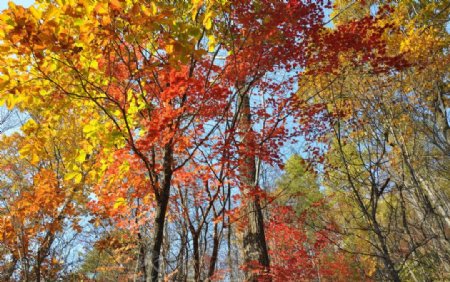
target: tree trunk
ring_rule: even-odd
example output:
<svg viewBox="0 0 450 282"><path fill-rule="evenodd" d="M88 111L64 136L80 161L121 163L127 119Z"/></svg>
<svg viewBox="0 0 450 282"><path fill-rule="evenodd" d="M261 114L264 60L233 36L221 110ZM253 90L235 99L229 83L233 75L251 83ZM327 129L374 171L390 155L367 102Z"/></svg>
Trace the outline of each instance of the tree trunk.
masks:
<svg viewBox="0 0 450 282"><path fill-rule="evenodd" d="M256 158L251 150L255 150L254 137L252 133L252 127L250 103L250 96L246 93L240 93L238 102L240 107L239 126L239 131L242 137L240 152L241 162L239 165L239 179L242 186L243 184L243 215L246 221L243 237L244 256L244 260L247 270L245 273L245 281L257 281L264 277L261 272L265 272L269 271L269 259L264 230L264 222L260 204L259 198L255 193L255 189L257 175L256 164Z"/></svg>
<svg viewBox="0 0 450 282"><path fill-rule="evenodd" d="M187 231L184 223L183 222L181 229L182 227L180 238L180 252L177 259L177 268L176 281L180 281L181 282L186 280L185 269L184 265L186 260L185 255L187 251L186 249L187 243Z"/></svg>
<svg viewBox="0 0 450 282"><path fill-rule="evenodd" d="M218 256L219 246L220 241L218 229L218 224L215 223L214 226L213 244L213 248L211 258L208 275L209 279L210 280L211 280L215 272L215 269Z"/></svg>
<svg viewBox="0 0 450 282"><path fill-rule="evenodd" d="M147 249L147 245L142 235L143 233L142 227L139 227L139 231L137 235L139 244L139 251L138 262L134 280L134 282L139 281L139 282L143 281L143 282L147 281L146 259ZM139 206L136 210L135 219L135 223L138 224L138 212Z"/></svg>
<svg viewBox="0 0 450 282"><path fill-rule="evenodd" d="M373 223L374 231L378 239L380 246L382 250L382 259L388 274L391 281L397 282L401 282L398 271L396 270L395 265L392 259L389 251L388 248L385 236L383 235L380 227L374 215L372 221L373 219Z"/></svg>
<svg viewBox="0 0 450 282"><path fill-rule="evenodd" d="M200 230L196 232L192 232L193 240L193 245L194 265L194 281L199 282L200 280L200 259L199 240L199 234Z"/></svg>
<svg viewBox="0 0 450 282"><path fill-rule="evenodd" d="M257 198L246 203L244 210L248 218L244 233L243 241L244 249L244 260L249 269L245 274L246 281L260 281L262 277L266 277L261 273L255 272L251 270L258 270L264 272L269 271L269 260L264 230L263 218L259 201Z"/></svg>
<svg viewBox="0 0 450 282"><path fill-rule="evenodd" d="M35 278L36 282L40 282L41 280L41 271L40 262L38 262L36 266L35 273L36 278L35 276Z"/></svg>
<svg viewBox="0 0 450 282"><path fill-rule="evenodd" d="M146 263L151 264L145 267L150 271L152 275L147 275L147 282L151 281L156 282L158 281L160 261L160 254L163 241L164 229L167 208L170 196L171 179L173 174L172 167L173 154L172 149L170 144L165 146L164 154L163 167L164 175L163 179L162 186L158 195L157 200L157 206L155 222L154 229L155 227L155 234L151 251L151 261Z"/></svg>

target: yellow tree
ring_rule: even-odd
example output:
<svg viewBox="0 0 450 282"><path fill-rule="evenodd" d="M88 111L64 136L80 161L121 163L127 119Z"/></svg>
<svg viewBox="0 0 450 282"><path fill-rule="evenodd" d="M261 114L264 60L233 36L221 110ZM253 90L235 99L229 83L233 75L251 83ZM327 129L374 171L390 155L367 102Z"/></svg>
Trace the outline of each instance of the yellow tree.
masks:
<svg viewBox="0 0 450 282"><path fill-rule="evenodd" d="M325 110L334 122L328 157L329 171L329 187L339 187L337 194L342 193L340 205L347 210L341 222L347 222L349 229L356 228L362 231L353 232L353 237L359 237L366 242L360 252L364 253L371 250L377 255L392 279L398 281L402 276L419 281L429 274L430 267L437 278L450 267L445 261L449 226L448 155L449 149L448 89L448 46L450 37L446 29L449 1L435 1L425 2L403 1L386 6L378 1L355 2L351 1L338 1L332 16L334 24L337 29L343 24L373 15L376 11L391 15L378 23L386 29L382 36L388 43L385 48L378 51L394 55L401 52L410 66L403 70L383 74L366 63L357 68L350 61L365 59L354 52L343 53L337 60L342 62L333 75L305 76L301 83L303 90L301 96L326 106ZM430 227L425 230L420 227L424 224Z"/></svg>
<svg viewBox="0 0 450 282"><path fill-rule="evenodd" d="M63 256L66 252L59 249L69 246L62 246L65 237L70 236L68 229L75 236L81 229L79 224L80 216L85 210L85 206L89 192L84 184L84 180L91 170L93 162L87 159L85 155L79 155L80 148L93 147L83 137L81 123L78 115L66 114L53 123L46 123L46 118L30 110L31 116L20 131L7 136L2 135L0 145L1 160L0 189L1 201L0 208L1 222L2 270L2 280L19 279L25 281L38 281L58 278L59 272L64 267ZM50 118L54 121L55 114Z"/></svg>

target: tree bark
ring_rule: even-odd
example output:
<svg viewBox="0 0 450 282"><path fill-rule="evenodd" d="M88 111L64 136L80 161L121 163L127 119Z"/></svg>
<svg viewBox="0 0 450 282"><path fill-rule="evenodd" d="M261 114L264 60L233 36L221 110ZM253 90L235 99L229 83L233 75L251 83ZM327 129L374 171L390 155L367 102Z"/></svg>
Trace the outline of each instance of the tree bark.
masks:
<svg viewBox="0 0 450 282"><path fill-rule="evenodd" d="M154 227L155 229L155 235L151 249L151 261L146 262L151 265L146 266L146 270L150 270L151 274L147 276L147 281L157 282L159 277L160 255L164 234L164 228L167 208L170 196L171 180L173 172L172 168L173 156L172 146L168 143L165 147L164 151L163 168L164 174L161 188L157 198L157 205L155 223Z"/></svg>
<svg viewBox="0 0 450 282"><path fill-rule="evenodd" d="M219 245L220 241L218 229L218 224L215 223L214 226L213 244L213 248L211 258L208 275L209 279L210 280L211 280L215 272L216 265L218 256Z"/></svg>
<svg viewBox="0 0 450 282"><path fill-rule="evenodd" d="M200 231L196 232L198 233L193 232L192 234L193 238L193 244L194 264L194 280L197 282L201 281L200 278L200 259L199 240L199 233Z"/></svg>
<svg viewBox="0 0 450 282"><path fill-rule="evenodd" d="M255 194L257 173L256 164L256 158L253 152L247 150L255 150L254 137L252 134L252 127L250 101L249 93L240 93L238 102L240 110L239 121L239 131L242 137L241 146L241 162L239 166L239 179L243 188L242 192L244 197L243 202L243 215L246 220L243 236L244 260L247 270L245 273L245 281L257 281L264 277L263 272L268 272L270 267L269 259L265 236L263 215L261 209L259 197Z"/></svg>
<svg viewBox="0 0 450 282"><path fill-rule="evenodd" d="M382 259L388 274L391 280L395 282L400 282L399 272L396 270L395 265L391 257L387 244L385 236L382 233L381 228L379 225L375 214L373 214L372 217L374 231L378 239L382 252Z"/></svg>
<svg viewBox="0 0 450 282"><path fill-rule="evenodd" d="M187 243L187 229L184 223L183 223L181 228L182 228L180 236L180 252L177 259L177 268L176 281L180 281L181 282L186 280L185 268L184 265L186 260L185 255L187 251L186 249Z"/></svg>

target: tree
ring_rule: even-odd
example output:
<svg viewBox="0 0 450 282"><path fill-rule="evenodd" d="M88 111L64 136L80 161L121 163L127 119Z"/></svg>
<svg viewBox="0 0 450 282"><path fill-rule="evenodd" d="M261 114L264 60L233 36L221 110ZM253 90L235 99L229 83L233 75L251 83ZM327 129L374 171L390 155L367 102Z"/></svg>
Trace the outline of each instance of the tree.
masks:
<svg viewBox="0 0 450 282"><path fill-rule="evenodd" d="M280 177L277 182L277 189L275 192L275 196L280 203L291 206L296 213L300 214L305 211L308 210L323 199L324 195L320 192L318 182L316 175L312 170L304 159L300 156L295 154L288 159L284 168L285 174Z"/></svg>
<svg viewBox="0 0 450 282"><path fill-rule="evenodd" d="M272 269L271 274L275 281L320 280L359 280L367 278L356 269L361 265L356 261L356 257L340 250L335 246L342 242L343 238L336 230L334 223L328 223L326 218L330 217L331 208L333 197L319 190L317 175L313 172L309 163L299 155L295 154L288 159L284 168L285 173L276 180L276 188L271 194L270 200L276 204L270 204L267 231L268 243Z"/></svg>
<svg viewBox="0 0 450 282"><path fill-rule="evenodd" d="M272 214L269 220L267 229L269 246L271 250L272 272L275 281L290 281L313 280L317 279L328 281L353 279L357 280L365 277L358 277L358 273L353 273L352 266L352 257L347 256L342 252L337 252L334 247L334 241L338 240L332 232L325 229L311 232L307 227L305 221L307 217L307 211L298 216L291 207L274 206L271 210Z"/></svg>
<svg viewBox="0 0 450 282"><path fill-rule="evenodd" d="M43 116L33 115L24 125L21 133L15 133L9 136L2 136L0 149L1 159L0 163L1 171L0 178L1 196L0 213L2 218L1 231L2 280L16 279L26 281L40 281L44 279L56 279L65 267L62 263L67 252L61 249L69 246L70 242L81 230L78 216L82 213L87 192L81 180L75 183L71 180L74 174L73 170L75 163L79 164L81 160L77 156L79 147L87 144L80 134L80 123L72 114L67 114L59 119L59 124L55 124L51 127L41 127L45 122ZM91 168L92 162L87 160L81 167L83 178L88 174Z"/></svg>
<svg viewBox="0 0 450 282"><path fill-rule="evenodd" d="M444 280L440 275L449 267L446 262L448 238L448 173L448 154L447 129L449 122L447 115L448 107L444 92L448 70L444 66L448 60L447 48L449 37L444 24L447 16L448 3L441 2L422 5L409 0L391 6L385 11L393 16L379 23L393 27L390 32L384 32L382 36L387 43L384 52L393 54L402 51L409 67L399 71L386 73L371 70L368 65L355 68L352 64L346 65L354 54L350 53L339 58L343 62L334 74L304 77L302 97L314 97L315 102L325 106L324 111L330 118L332 125L327 162L326 186L340 195L336 202L341 218L338 225L343 233L353 240L364 240L356 252L375 255L384 267L380 265L379 277L387 275L391 280L412 279L416 281L428 279L431 273ZM371 11L382 8L377 1L358 3L339 1L335 13L337 26L363 18Z"/></svg>
<svg viewBox="0 0 450 282"><path fill-rule="evenodd" d="M18 126L19 124L18 112L16 111L11 111L4 107L0 107L0 134L3 134L14 128Z"/></svg>
<svg viewBox="0 0 450 282"><path fill-rule="evenodd" d="M404 65L399 55L384 55L382 34L387 29L378 25L385 14L353 21L334 30L324 28L324 8L331 6L327 1L308 2L296 1L168 1L98 0L63 1L41 0L28 9L13 4L0 15L0 54L0 101L10 108L16 107L24 111L36 112L45 117L39 124L44 128L61 122L64 110L78 116L82 123L83 143L70 161L70 172L63 178L76 184L87 183L94 193L89 205L97 220L104 220L113 229L129 229L138 243L137 262L141 280L156 281L164 276L160 266L170 201L177 194L172 188L188 189L195 185L201 188L194 198L210 193L205 207L216 216L234 211L224 198L236 194L241 194L239 212L245 224L242 236L246 280L258 281L270 267L261 202L266 195L259 187L259 171L261 164L282 165L278 149L292 137L300 134L299 127L287 128L290 120L306 115L314 115L318 109L310 108L306 111L293 105L302 104L294 94L295 72L307 67L309 73L329 72L338 68L340 54L349 50L358 53L363 59L350 61L357 65L367 63L378 71ZM204 214L197 227L185 216L191 236L197 237L208 217ZM199 253L195 253L195 279L200 280ZM92 161L92 155L96 155L93 173L85 173L84 166ZM193 172L197 173L194 180L187 181Z"/></svg>

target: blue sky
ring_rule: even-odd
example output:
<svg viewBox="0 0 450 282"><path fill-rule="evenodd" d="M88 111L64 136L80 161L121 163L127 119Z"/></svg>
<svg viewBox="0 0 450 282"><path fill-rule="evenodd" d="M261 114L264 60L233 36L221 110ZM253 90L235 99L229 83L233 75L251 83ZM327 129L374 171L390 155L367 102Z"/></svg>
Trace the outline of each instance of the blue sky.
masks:
<svg viewBox="0 0 450 282"><path fill-rule="evenodd" d="M10 2L13 2L19 5L26 6L26 7L29 6L34 3L34 0L14 0ZM8 7L8 0L0 0L0 10L2 10Z"/></svg>

